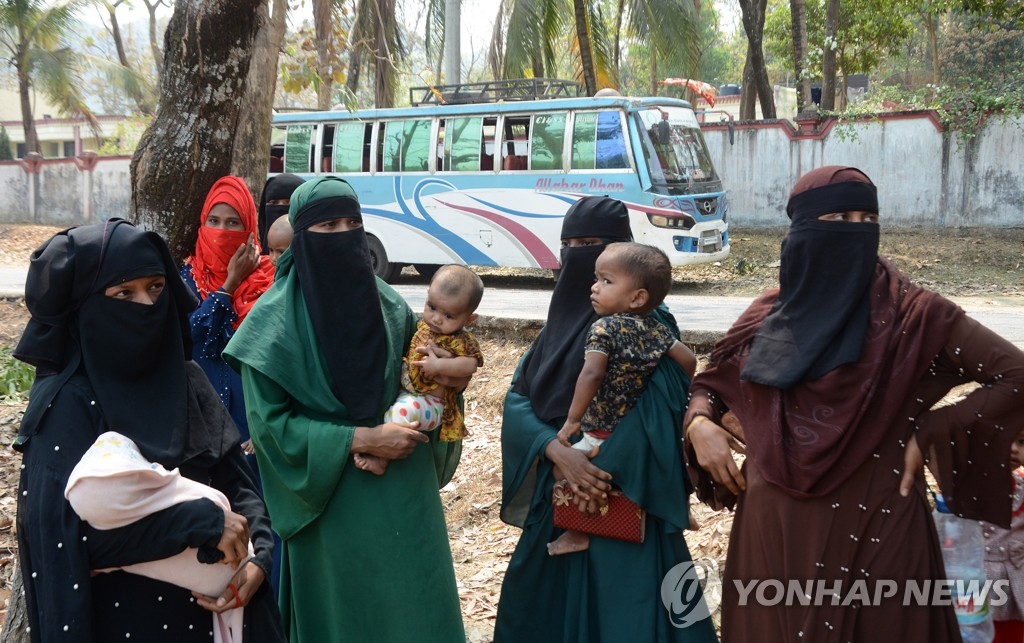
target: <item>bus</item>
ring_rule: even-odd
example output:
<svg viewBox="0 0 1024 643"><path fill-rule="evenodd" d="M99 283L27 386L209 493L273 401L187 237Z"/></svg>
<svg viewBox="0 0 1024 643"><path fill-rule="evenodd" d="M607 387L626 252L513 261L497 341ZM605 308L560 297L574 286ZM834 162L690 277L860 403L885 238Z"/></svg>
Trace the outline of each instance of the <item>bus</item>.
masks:
<svg viewBox="0 0 1024 643"><path fill-rule="evenodd" d="M408 264L427 277L445 263L558 269L562 220L570 205L587 195L608 195L627 204L635 241L663 249L675 266L723 260L729 253L728 200L714 167L690 103L663 97L567 97L444 103L438 88L429 88L428 99L408 108L280 113L273 118L271 172L290 172L303 176L336 175L349 181L359 196L375 274L389 282Z"/></svg>

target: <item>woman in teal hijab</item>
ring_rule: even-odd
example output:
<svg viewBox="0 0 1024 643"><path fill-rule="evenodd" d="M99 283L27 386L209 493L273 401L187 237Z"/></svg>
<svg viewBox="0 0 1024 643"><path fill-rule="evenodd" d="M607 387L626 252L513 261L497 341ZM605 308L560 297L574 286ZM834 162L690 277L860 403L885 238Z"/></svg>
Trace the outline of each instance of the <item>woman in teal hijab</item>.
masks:
<svg viewBox="0 0 1024 643"><path fill-rule="evenodd" d="M589 196L572 205L563 221L561 266L544 329L520 363L504 402L501 437L503 465L502 520L523 530L504 577L495 626L494 643L617 643L625 640L652 643L714 643L717 638L682 531L688 524L688 484L681 457L681 429L690 379L671 359L663 359L638 401L591 461L580 451L560 445L555 438L568 413L576 380L583 366L586 333L597 317L590 299L597 258L609 242L631 240L629 215L623 202L603 196ZM643 544L593 536L588 550L553 557L546 546L563 532L553 524L552 486L560 477L569 481L574 492L596 500L613 485L646 510L646 534ZM651 315L678 336L675 319L663 304Z"/></svg>
<svg viewBox="0 0 1024 643"><path fill-rule="evenodd" d="M440 477L431 442L411 424L382 423L382 415L398 394L401 359L415 327L415 316L396 292L373 275L358 199L349 184L333 176L306 182L293 193L288 214L295 233L291 247L279 259L274 286L260 298L225 350L224 358L242 374L248 418L274 528L284 540L279 604L292 641L418 641L426 631L437 642L465 641L445 521L438 491ZM394 461L381 477L355 468L351 455L365 451Z"/></svg>

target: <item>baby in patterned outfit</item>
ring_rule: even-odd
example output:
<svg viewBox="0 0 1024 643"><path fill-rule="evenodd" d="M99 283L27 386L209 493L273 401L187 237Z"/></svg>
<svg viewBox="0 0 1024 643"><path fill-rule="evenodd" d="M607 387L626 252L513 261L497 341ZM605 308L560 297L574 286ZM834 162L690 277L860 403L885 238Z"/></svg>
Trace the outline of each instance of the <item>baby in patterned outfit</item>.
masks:
<svg viewBox="0 0 1024 643"><path fill-rule="evenodd" d="M666 355L678 363L692 379L696 366L696 357L690 349L678 340L669 328L649 316L663 301L672 284L671 266L667 256L657 248L636 243L612 243L598 257L595 268L596 281L591 290L591 301L595 311L601 318L594 322L587 340L584 366L578 378L568 416L556 439L570 447L570 438L582 431L582 438L571 447L587 451L590 458L596 456L603 441L609 437L620 420L633 408L662 357ZM585 550L589 547L589 534L569 530L548 545L549 554L555 555Z"/></svg>
<svg viewBox="0 0 1024 643"><path fill-rule="evenodd" d="M440 405L440 426L438 440L443 441L457 441L466 436L465 417L458 398L459 391L440 382L467 381L483 363L483 355L478 340L464 328L477 319L476 309L482 298L484 287L481 278L464 265L450 264L438 268L429 285L423 312L403 362L401 378L403 393L385 416L385 421L410 421L403 411L411 404L428 409ZM354 454L354 462L358 468L380 475L385 474L388 460L368 454ZM420 417L420 430L432 430L435 426L425 422L426 417Z"/></svg>
<svg viewBox="0 0 1024 643"><path fill-rule="evenodd" d="M986 577L992 581L1004 580L1009 582L1007 601L1001 605L993 604L991 608L995 629L994 643L1020 643L1024 638L1024 432L1020 432L1011 448L1010 466L1014 468L1012 475L1014 484L1011 523L1010 529L1004 529L982 521L985 543L985 565Z"/></svg>

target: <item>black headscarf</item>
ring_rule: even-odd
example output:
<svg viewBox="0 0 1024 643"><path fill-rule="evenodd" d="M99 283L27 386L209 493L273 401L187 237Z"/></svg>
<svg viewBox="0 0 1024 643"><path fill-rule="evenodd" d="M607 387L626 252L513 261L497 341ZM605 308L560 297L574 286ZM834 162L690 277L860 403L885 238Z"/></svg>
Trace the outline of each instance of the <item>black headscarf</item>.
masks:
<svg viewBox="0 0 1024 643"><path fill-rule="evenodd" d="M878 213L877 190L869 178L857 169L838 166L825 166L805 174L792 189L787 209L791 222L789 233L782 243L779 296L754 339L740 379L786 390L803 381L813 381L840 365L857 361L860 357L868 326L870 311L869 289L878 259L879 224L821 221L817 218L824 214L853 211Z"/></svg>
<svg viewBox="0 0 1024 643"><path fill-rule="evenodd" d="M596 260L608 243L632 240L627 207L622 202L605 196L589 196L577 201L566 214L561 231L562 240L595 236L603 241L602 245L562 248L560 273L553 292L545 326L523 361L522 368L513 390L529 398L537 417L549 424L566 418L574 394L575 384L583 364L586 338L590 327L598 317L590 300L590 288L594 282Z"/></svg>
<svg viewBox="0 0 1024 643"><path fill-rule="evenodd" d="M304 302L331 376L331 389L356 421L371 419L378 414L383 396L385 360L387 348L377 282L373 269L365 232L362 228L345 232L327 233L309 232L309 227L318 223L344 217L362 220L361 209L354 191L348 183L336 177L323 177L309 182L293 195L291 204L294 234L290 249Z"/></svg>
<svg viewBox="0 0 1024 643"><path fill-rule="evenodd" d="M295 189L304 182L303 178L294 174L279 174L267 180L261 195L258 211L258 229L260 246L265 253L269 252L269 247L267 237L271 225L280 217L288 214L290 205L268 205L268 201L290 198Z"/></svg>
<svg viewBox="0 0 1024 643"><path fill-rule="evenodd" d="M33 253L26 283L26 304L32 316L15 352L16 357L37 367L37 376L16 444L23 445L36 431L43 414L63 385L77 372L83 372L89 380L107 425L134 440L146 458L172 468L183 462L188 441L188 409L185 361L191 353L191 336L188 315L197 302L180 278L167 246L155 232L143 232L122 219L110 219L106 223L75 228L58 233ZM105 288L140 277L165 275L167 285L155 304L147 305L105 297Z"/></svg>

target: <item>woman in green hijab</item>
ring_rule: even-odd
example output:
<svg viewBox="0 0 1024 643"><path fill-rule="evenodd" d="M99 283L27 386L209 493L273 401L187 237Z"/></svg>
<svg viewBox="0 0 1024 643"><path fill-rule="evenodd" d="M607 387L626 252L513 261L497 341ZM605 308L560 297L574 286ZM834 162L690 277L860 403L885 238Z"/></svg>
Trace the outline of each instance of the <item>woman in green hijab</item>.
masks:
<svg viewBox="0 0 1024 643"><path fill-rule="evenodd" d="M225 359L241 372L249 422L273 524L284 543L280 586L282 615L292 641L410 641L429 631L432 642L465 641L446 527L438 490L441 478L429 439L413 425L382 423L382 415L398 394L401 360L417 320L400 295L373 275L358 199L347 182L332 176L305 182L292 194L289 217L295 233L291 247L279 258L274 286L260 298L225 350ZM394 461L383 477L355 468L351 453L368 452Z"/></svg>

